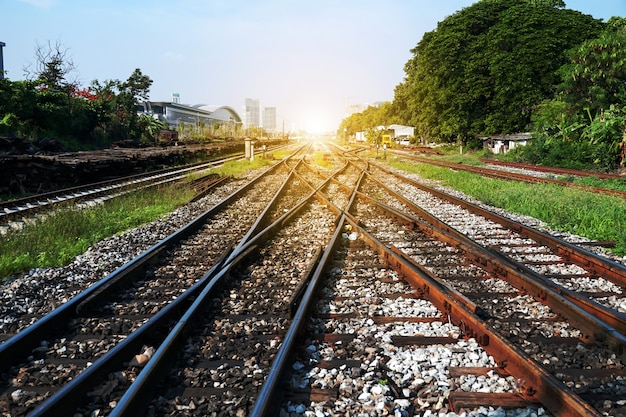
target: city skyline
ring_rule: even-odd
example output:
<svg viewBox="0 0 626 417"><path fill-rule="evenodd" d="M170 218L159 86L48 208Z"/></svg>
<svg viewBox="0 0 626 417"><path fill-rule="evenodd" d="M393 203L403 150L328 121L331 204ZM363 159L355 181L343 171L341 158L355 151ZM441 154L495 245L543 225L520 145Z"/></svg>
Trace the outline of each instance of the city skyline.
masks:
<svg viewBox="0 0 626 417"><path fill-rule="evenodd" d="M150 90L150 101L168 101L174 92L180 93L180 104L226 105L240 110L245 97L257 97L277 109L277 123L285 122L290 128L314 131L336 129L345 115L349 104L363 104L392 100L395 87L403 81L405 65L424 33L435 29L438 23L457 11L474 4L477 0L392 0L384 2L373 0L347 0L339 2L328 0L265 0L257 2L242 0L139 0L130 2L119 0L79 2L75 0L6 0L2 7L3 23L0 38L6 45L3 49L5 76L12 80L25 79L24 68L34 64L36 47L60 44L78 69L72 76L85 88L94 80L126 80L137 67L154 81ZM626 15L626 2L619 0L592 2L585 0L566 0L567 7L601 19Z"/></svg>

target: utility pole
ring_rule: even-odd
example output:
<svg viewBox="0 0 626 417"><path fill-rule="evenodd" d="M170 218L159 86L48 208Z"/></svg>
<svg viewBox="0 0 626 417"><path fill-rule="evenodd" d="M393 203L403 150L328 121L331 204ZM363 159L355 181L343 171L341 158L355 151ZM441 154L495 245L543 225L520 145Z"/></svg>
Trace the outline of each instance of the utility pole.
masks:
<svg viewBox="0 0 626 417"><path fill-rule="evenodd" d="M4 77L3 54L3 47L7 45L5 43L0 41L0 79L3 79Z"/></svg>

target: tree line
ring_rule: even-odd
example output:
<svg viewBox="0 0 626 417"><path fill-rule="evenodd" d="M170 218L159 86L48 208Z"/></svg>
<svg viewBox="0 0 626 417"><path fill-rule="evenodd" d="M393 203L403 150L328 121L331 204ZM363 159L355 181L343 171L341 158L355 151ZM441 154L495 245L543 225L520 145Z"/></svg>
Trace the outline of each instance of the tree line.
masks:
<svg viewBox="0 0 626 417"><path fill-rule="evenodd" d="M340 131L351 135L378 125L405 124L415 127L417 142L459 143L468 146L481 147L481 137L508 133L533 132L531 145L518 149L518 158L535 163L605 170L613 170L623 163L623 153L626 142L626 19L614 16L606 22L567 8L563 0L481 0L440 21L436 29L426 33L411 52L412 56L404 66L405 78L395 89L393 101L352 115L342 121Z"/></svg>
<svg viewBox="0 0 626 417"><path fill-rule="evenodd" d="M153 81L139 69L135 69L126 81L114 80L99 81L94 79L89 87L81 88L78 82L71 79L75 66L61 45L37 46L35 53L36 61L33 67L24 67L27 80L13 81L7 78L0 79L0 136L20 139L22 144L34 144L47 140L63 143L64 146L77 149L105 146L114 142L127 139L142 140L154 140L155 132L163 128L168 128L166 124L152 118L138 115L137 104L148 99L149 91Z"/></svg>

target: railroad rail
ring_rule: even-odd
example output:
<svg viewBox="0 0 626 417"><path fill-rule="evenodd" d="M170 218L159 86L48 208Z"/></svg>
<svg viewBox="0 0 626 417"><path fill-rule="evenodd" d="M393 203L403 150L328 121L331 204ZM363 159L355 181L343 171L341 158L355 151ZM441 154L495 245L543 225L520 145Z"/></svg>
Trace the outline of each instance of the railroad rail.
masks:
<svg viewBox="0 0 626 417"><path fill-rule="evenodd" d="M108 374L111 366L119 367L123 357L132 357L131 352L139 351L148 333L154 332L176 317L210 277L202 275L212 267L217 268L220 259L228 254L228 249L238 241L245 232L246 224L250 225L272 196L272 189L280 185L273 176L282 175L287 171L283 164L279 164L241 188L180 230L163 240L50 313L17 333L0 345L0 362L6 368L25 360L25 352L35 352L35 361L43 354L54 365L46 364L46 368L54 369L59 376L57 380L51 378L50 385L37 392L41 398L55 391L61 395L69 389L57 386L72 378L71 384L83 386L101 382L102 373ZM14 382L23 379L24 367L11 368ZM178 262L186 274L179 274L170 262ZM237 221L241 227L231 223L233 212L238 212ZM99 355L107 356L107 360L92 364ZM209 243L215 233L221 237L221 241ZM51 337L57 329L62 329L61 336ZM26 324L34 320L31 316L25 315ZM54 408L54 402L48 402L46 407ZM20 322L20 317L13 317L13 322Z"/></svg>
<svg viewBox="0 0 626 417"><path fill-rule="evenodd" d="M420 207L427 207L431 212L433 207L439 207L436 214L441 218L449 208L447 203L456 200L448 195L445 201L433 200L433 190L429 190L428 195L422 198L413 197L414 204L405 198L395 199L397 207L410 207L412 212L419 213L420 220L439 226L440 233L420 225L415 219L402 218L401 222L413 226L405 226L415 230L423 229L426 234L438 236L438 242L446 242L465 256L459 261L454 254L449 262L428 259L428 253L416 256L422 266L437 265L436 270L443 271L439 276L453 285L463 287L466 282L475 282L477 277L488 280L494 275L509 283L509 296L516 296L516 291L541 303L554 311L552 317L566 317L569 324L575 324L580 329L588 329L575 336L575 340L583 341L588 337L591 344L603 344L607 350L609 358L613 355L624 358L624 313L626 304L622 295L625 285L626 269L621 265L589 253L584 249L557 239L550 245L552 238L548 236L543 237L535 231L532 235L539 235L540 240L522 231L525 227L492 215L488 216L502 224L508 224L506 232L501 226L482 227L473 231L474 216L463 210L437 220ZM475 302L468 304L480 315L491 319L494 305L493 293L488 286L477 285L480 291L464 288L467 298L477 297L482 303ZM618 303L601 305L608 293L598 290L604 280L615 280L614 294ZM451 267L465 263L480 267L481 272L472 269L462 274L462 268ZM478 255L474 250L480 248L480 244L459 235L455 227L484 245L480 250L484 255ZM620 377L624 372L608 367L604 371L604 376ZM575 268L565 265L570 262L576 263L576 256L569 256L567 252L580 254L588 260L578 262ZM504 333L518 340L524 336L510 334L511 330L505 327ZM557 342L545 340L552 336L549 331L543 340L547 345ZM454 204L470 209L471 205L458 201ZM386 195L380 199L387 202L394 200ZM560 302L564 297L576 306ZM596 317L602 317L604 321L593 324ZM387 217L402 216L388 212ZM552 254L546 249L551 246L555 248ZM490 266L489 257L497 261ZM448 233L455 234L458 238L452 238ZM586 326L581 322L591 319ZM376 187L381 187L383 182L378 182ZM447 252L437 248L437 253ZM522 280L517 280L524 275L529 275ZM594 265L605 265L595 269ZM430 200L429 205L425 204L426 199ZM489 281L496 288L497 283ZM585 374L580 368L579 375ZM485 214L480 208L481 217ZM569 369L574 375L576 370ZM436 191L439 197L444 196ZM609 332L600 336L603 331ZM561 250L565 246L567 251Z"/></svg>
<svg viewBox="0 0 626 417"><path fill-rule="evenodd" d="M227 157L170 168L103 181L25 197L6 201L0 201L0 229L5 232L11 229L11 223L18 223L26 219L33 219L36 215L52 211L63 206L82 204L87 205L94 202L101 202L131 192L168 183L178 182L183 180L191 174L205 174L229 161L243 159L243 153Z"/></svg>
<svg viewBox="0 0 626 417"><path fill-rule="evenodd" d="M532 183L538 183L553 184L565 187L578 189L593 193L607 195L622 198L626 198L626 192L607 188L596 187L543 177L514 172L504 171L491 168L449 162L432 158L421 157L404 152L393 152L399 157L409 159L413 161L449 168L455 170L468 171L483 176L507 180L514 180Z"/></svg>
<svg viewBox="0 0 626 417"><path fill-rule="evenodd" d="M583 170L571 169L545 166L532 164L503 161L492 159L482 159L482 162L489 165L494 165L541 172L557 175L563 175L587 177L595 177L603 179L609 179L624 180L625 176L613 173L599 172Z"/></svg>
<svg viewBox="0 0 626 417"><path fill-rule="evenodd" d="M259 179L246 186L247 198L233 194L144 255L155 265L147 268L137 258L120 269L135 277L128 281L116 272L59 308L83 317L65 316L79 328L101 328L108 319L93 315L109 309L128 322L102 332L123 339L87 358L78 350L92 365L78 369L63 339L92 340L94 335L58 336L42 345L56 324L37 335L26 319L17 334L0 345L0 363L13 365L2 371L5 390L0 405L21 406L18 414L45 415L101 413L116 416L144 414L229 415L261 416L347 413L416 415L424 410L459 412L488 404L509 407L544 407L554 416L619 415L623 410L626 330L624 294L626 273L623 266L568 242L427 187L413 179L338 149L332 155L329 170L306 163L305 151L273 167L274 181ZM62 380L73 379L55 390L41 381L42 369ZM139 292L155 303L136 302ZM123 303L138 311L121 314ZM29 391L40 392L40 398L24 397ZM114 297L91 306L101 296ZM31 340L18 348L18 339ZM179 257L185 264L170 262Z"/></svg>

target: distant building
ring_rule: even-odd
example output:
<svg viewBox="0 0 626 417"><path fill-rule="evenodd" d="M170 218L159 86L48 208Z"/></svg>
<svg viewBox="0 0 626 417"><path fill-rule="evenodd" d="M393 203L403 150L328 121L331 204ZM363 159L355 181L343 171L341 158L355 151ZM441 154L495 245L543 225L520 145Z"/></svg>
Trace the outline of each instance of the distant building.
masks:
<svg viewBox="0 0 626 417"><path fill-rule="evenodd" d="M352 104L347 104L345 109L346 117L348 117L353 114L363 112L368 106L367 104L359 103L350 103Z"/></svg>
<svg viewBox="0 0 626 417"><path fill-rule="evenodd" d="M260 127L260 114L259 99L246 98L244 108L244 128Z"/></svg>
<svg viewBox="0 0 626 417"><path fill-rule="evenodd" d="M397 124L393 124L388 126L378 126L374 129L383 131L383 138L388 142L395 142L399 143L401 142L405 143L411 139L414 135L415 128L410 126L406 126ZM366 131L355 132L355 140L358 142L362 142L366 141Z"/></svg>
<svg viewBox="0 0 626 417"><path fill-rule="evenodd" d="M226 106L209 106L200 104L193 106L184 105L174 102L144 102L138 106L138 112L168 123L170 129L177 130L180 124L191 125L195 127L204 126L211 128L216 124L231 124L234 126L242 123L241 118L233 108Z"/></svg>
<svg viewBox="0 0 626 417"><path fill-rule="evenodd" d="M265 107L263 111L263 128L266 132L271 133L276 133L276 118L277 114L276 111L276 107Z"/></svg>
<svg viewBox="0 0 626 417"><path fill-rule="evenodd" d="M396 142L414 137L415 128L410 126L406 126L397 124L393 124L388 126L387 130L390 131L392 139L396 141Z"/></svg>
<svg viewBox="0 0 626 417"><path fill-rule="evenodd" d="M516 134L510 134L496 135L484 138L483 139L483 147L491 150L495 154L503 154L516 147L521 146L525 146L532 138L532 133L518 133Z"/></svg>

